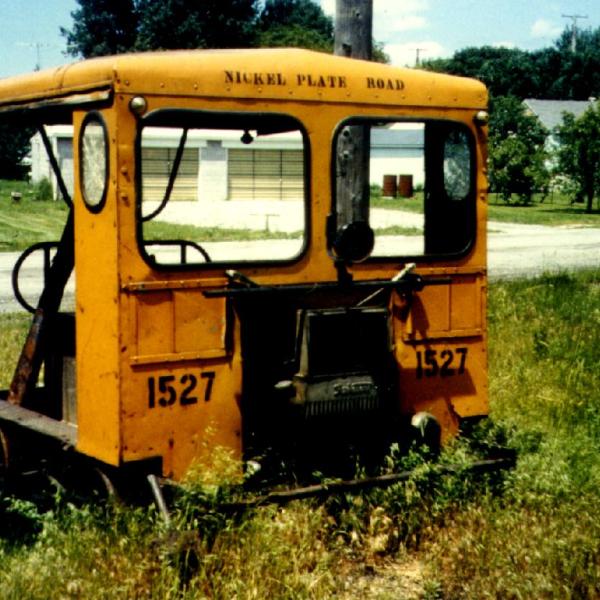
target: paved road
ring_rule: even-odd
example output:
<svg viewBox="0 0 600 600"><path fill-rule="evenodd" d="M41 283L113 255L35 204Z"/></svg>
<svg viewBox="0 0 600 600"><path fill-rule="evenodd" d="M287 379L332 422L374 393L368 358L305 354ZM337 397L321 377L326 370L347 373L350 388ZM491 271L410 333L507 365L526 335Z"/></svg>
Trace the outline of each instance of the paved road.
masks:
<svg viewBox="0 0 600 600"><path fill-rule="evenodd" d="M538 275L544 272L569 271L590 267L600 267L600 228L580 227L551 227L536 225L524 225L490 222L488 226L488 266L490 278L495 279Z"/></svg>
<svg viewBox="0 0 600 600"><path fill-rule="evenodd" d="M495 279L537 275L547 271L573 270L588 267L600 267L600 228L582 227L550 227L538 225L525 225L490 222L488 226L488 264L490 278ZM13 297L11 283L11 271L19 253L0 253L0 312L22 310ZM24 265L20 279L20 287L23 294L34 304L41 285L41 260L37 261L33 254ZM371 221L375 227L394 225L417 227L422 223L422 216L406 212L374 209ZM273 229L292 230L298 229L298 218L288 212L272 217ZM292 240L275 240L267 242L249 242L246 256L260 244L298 244ZM190 223L191 215L180 207L181 214L170 215L171 221ZM240 243L205 244L211 255L218 256L226 244L241 244ZM72 294L73 286L72 281L66 296L66 304L72 306L73 302ZM256 221L256 228L264 228L264 215ZM221 218L219 224L236 227L236 223L230 223ZM228 211L230 215L237 216L239 211ZM205 224L209 225L206 218L204 213L203 218ZM260 255L265 256L263 248ZM278 220L279 226L274 225ZM269 210L273 210L270 203Z"/></svg>

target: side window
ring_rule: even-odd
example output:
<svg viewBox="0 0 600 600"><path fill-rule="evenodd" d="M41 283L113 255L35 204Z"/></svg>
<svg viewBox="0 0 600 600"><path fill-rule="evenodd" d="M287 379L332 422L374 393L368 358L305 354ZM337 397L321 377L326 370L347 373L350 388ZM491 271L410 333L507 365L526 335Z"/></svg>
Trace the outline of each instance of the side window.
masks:
<svg viewBox="0 0 600 600"><path fill-rule="evenodd" d="M338 224L350 214L367 223L374 234L374 245L370 257L418 257L430 255L458 255L466 251L474 240L475 230L475 157L473 136L467 127L459 123L443 121L381 121L357 119L342 124L338 129L334 143L336 169L332 212L336 216ZM362 163L342 160L348 153L348 129L362 129L362 139L367 148L367 157ZM358 177L353 169L362 171L363 184L350 183Z"/></svg>
<svg viewBox="0 0 600 600"><path fill-rule="evenodd" d="M143 120L138 142L138 162L141 175L138 184L140 198L138 214L142 251L150 262L160 265L202 264L209 262L251 262L292 260L300 254L305 245L307 143L299 123L291 118L279 115L209 113L193 111L166 111L151 114Z"/></svg>
<svg viewBox="0 0 600 600"><path fill-rule="evenodd" d="M80 179L84 203L91 212L99 212L102 208L106 199L108 179L108 137L105 124L101 116L97 113L90 113L85 118L81 127L79 143Z"/></svg>

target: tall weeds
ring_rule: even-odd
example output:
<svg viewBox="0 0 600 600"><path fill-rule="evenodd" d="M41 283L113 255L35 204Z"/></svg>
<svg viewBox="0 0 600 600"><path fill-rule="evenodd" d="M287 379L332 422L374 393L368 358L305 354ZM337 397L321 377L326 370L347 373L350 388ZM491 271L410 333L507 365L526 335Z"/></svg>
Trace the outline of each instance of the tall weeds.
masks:
<svg viewBox="0 0 600 600"><path fill-rule="evenodd" d="M600 598L600 398L600 271L494 284L490 291L490 365L491 419L476 430L471 440L459 439L446 448L435 464L417 451L403 457L392 448L386 469L413 469L412 478L389 488L332 497L324 502L297 502L284 507L265 506L228 515L216 505L235 497L238 483L232 478L228 487L216 487L210 478L192 476L174 502L171 524L165 524L152 507L134 509L112 504L101 506L76 506L58 493L52 511L44 513L31 503L0 496L0 518L5 527L0 542L0 594L1 598L241 598L387 599L398 598ZM498 443L514 448L518 458L516 467L508 472L475 477L460 471L439 475L438 464L466 465L478 458L481 447ZM0 326L16 325L8 318ZM227 467L226 456L216 461Z"/></svg>
<svg viewBox="0 0 600 600"><path fill-rule="evenodd" d="M490 294L490 351L492 419L506 428L519 456L517 467L507 476L503 494L466 506L428 540L427 556L433 566L431 571L448 598L598 598L600 594L600 448L600 271L562 275L495 285Z"/></svg>

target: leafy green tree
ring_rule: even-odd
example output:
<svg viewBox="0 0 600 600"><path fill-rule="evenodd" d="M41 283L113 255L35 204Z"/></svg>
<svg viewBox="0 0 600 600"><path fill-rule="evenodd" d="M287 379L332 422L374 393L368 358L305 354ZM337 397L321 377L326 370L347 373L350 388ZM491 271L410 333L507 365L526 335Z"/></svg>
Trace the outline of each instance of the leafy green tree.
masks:
<svg viewBox="0 0 600 600"><path fill-rule="evenodd" d="M489 174L491 188L502 195L505 201L509 201L514 193L522 204L530 203L534 192L547 193L550 175L546 166L547 154L545 146L547 132L535 117L527 114L521 101L513 96L495 98L491 104L490 119L489 150Z"/></svg>
<svg viewBox="0 0 600 600"><path fill-rule="evenodd" d="M73 27L70 31L61 27L61 34L67 38L67 52L73 56L90 57L122 53L131 49L134 45L137 33L137 12L133 0L78 0L79 8L71 13L73 20Z"/></svg>
<svg viewBox="0 0 600 600"><path fill-rule="evenodd" d="M297 26L305 30L310 30L318 33L325 38L329 39L333 37L333 23L331 18L325 15L320 6L312 0L266 0L258 20L258 26L264 31L284 25Z"/></svg>
<svg viewBox="0 0 600 600"><path fill-rule="evenodd" d="M257 24L259 30L258 45L262 47L301 47L330 52L333 48L333 24L331 19L325 15L320 7L311 0L266 0L264 7L260 13Z"/></svg>
<svg viewBox="0 0 600 600"><path fill-rule="evenodd" d="M0 179L20 179L24 178L26 170L22 165L22 161L26 157L30 150L30 139L33 134L33 129L25 128L16 125L0 124Z"/></svg>
<svg viewBox="0 0 600 600"><path fill-rule="evenodd" d="M332 53L333 45L333 40L316 31L303 29L301 26L295 24L291 25L284 25L274 26L259 34L259 47L292 47L303 48Z"/></svg>
<svg viewBox="0 0 600 600"><path fill-rule="evenodd" d="M333 52L333 23L314 0L266 0L263 4L258 0L77 0L79 8L72 13L73 28L60 30L67 40L67 51L73 56L89 57L140 50L245 47L300 47L329 52ZM373 51L374 61L389 62L380 44L374 42Z"/></svg>
<svg viewBox="0 0 600 600"><path fill-rule="evenodd" d="M533 67L529 53L518 49L500 48L485 46L467 48L457 51L452 58L423 61L423 68L436 71L475 78L481 80L489 89L492 95L499 96L535 97L533 85Z"/></svg>
<svg viewBox="0 0 600 600"><path fill-rule="evenodd" d="M563 125L558 128L557 135L560 143L558 151L558 172L567 178L572 185L575 193L575 200L586 200L586 211L591 213L593 209L593 199L600 194L600 106L596 102L578 118L568 113L564 114Z"/></svg>
<svg viewBox="0 0 600 600"><path fill-rule="evenodd" d="M256 32L257 0L137 0L138 28L135 46L137 50L246 47L254 46L256 42Z"/></svg>
<svg viewBox="0 0 600 600"><path fill-rule="evenodd" d="M512 95L519 98L562 99L586 100L589 96L600 96L600 28L593 30L579 30L577 36L577 51L573 52L571 46L571 29L566 29L552 46L531 52L527 52L516 48L474 47L459 50L450 58L424 61L423 68L441 72L477 78L486 84L492 96L501 96Z"/></svg>
<svg viewBox="0 0 600 600"><path fill-rule="evenodd" d="M73 29L60 29L67 40L67 50L72 56L91 57L139 50L244 47L256 45L256 34L255 27L259 0L77 0L79 8L72 13Z"/></svg>

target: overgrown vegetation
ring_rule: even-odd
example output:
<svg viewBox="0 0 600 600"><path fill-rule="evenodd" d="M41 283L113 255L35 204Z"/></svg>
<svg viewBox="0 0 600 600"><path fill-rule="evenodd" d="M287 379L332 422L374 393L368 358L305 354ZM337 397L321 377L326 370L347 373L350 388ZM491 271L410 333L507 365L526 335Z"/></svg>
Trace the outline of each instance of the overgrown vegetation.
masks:
<svg viewBox="0 0 600 600"><path fill-rule="evenodd" d="M0 180L0 251L17 250L22 250L37 242L60 239L66 218L68 209L62 201L45 201L48 197L48 187L45 182L34 186L22 181ZM20 200L15 201L10 197L13 192L21 194Z"/></svg>
<svg viewBox="0 0 600 600"><path fill-rule="evenodd" d="M334 497L324 502L298 502L282 508L271 506L256 508L231 516L216 510L216 503L232 498L237 487L216 488L211 481L192 476L175 502L171 525L165 525L153 508L128 508L114 504L78 507L58 492L52 512L43 513L32 503L3 496L0 501L4 529L0 549L0 596L7 598L377 598L597 598L600 594L600 412L600 270L493 284L489 292L491 422L477 430L474 445L459 440L446 449L438 461L463 465L478 455L473 448L502 442L517 450L517 467L503 475L476 478L465 474L437 475L434 464L415 452L407 457L390 456L388 468L414 468L413 478L388 489ZM5 347L0 375L5 386L11 373L5 366L18 347L15 333ZM0 317L3 340L7 331L23 328L25 321L12 315ZM216 460L216 473L229 464L225 455ZM13 524L22 534L7 535Z"/></svg>
<svg viewBox="0 0 600 600"><path fill-rule="evenodd" d="M425 545L425 555L433 560L440 584L447 597L508 598L596 598L600 593L600 524L596 518L600 505L600 371L600 270L575 276L563 275L494 285L490 297L490 349L492 417L510 432L511 444L520 452L517 468L507 477L501 497L485 496L448 517L444 528L438 529Z"/></svg>

